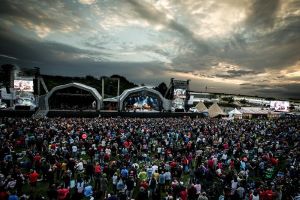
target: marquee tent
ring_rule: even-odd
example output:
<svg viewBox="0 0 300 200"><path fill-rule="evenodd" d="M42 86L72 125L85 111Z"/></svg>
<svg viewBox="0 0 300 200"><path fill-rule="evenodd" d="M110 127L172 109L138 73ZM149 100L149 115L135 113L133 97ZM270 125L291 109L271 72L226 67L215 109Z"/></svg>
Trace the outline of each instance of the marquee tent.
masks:
<svg viewBox="0 0 300 200"><path fill-rule="evenodd" d="M227 114L229 114L229 117L242 118L242 113L235 108L235 109L231 111Z"/></svg>
<svg viewBox="0 0 300 200"><path fill-rule="evenodd" d="M204 104L204 103L200 101L196 106L196 109L200 112L207 112L207 108Z"/></svg>
<svg viewBox="0 0 300 200"><path fill-rule="evenodd" d="M227 114L225 113L224 113L222 109L221 109L217 103L214 103L208 110L209 116L211 117L224 116Z"/></svg>

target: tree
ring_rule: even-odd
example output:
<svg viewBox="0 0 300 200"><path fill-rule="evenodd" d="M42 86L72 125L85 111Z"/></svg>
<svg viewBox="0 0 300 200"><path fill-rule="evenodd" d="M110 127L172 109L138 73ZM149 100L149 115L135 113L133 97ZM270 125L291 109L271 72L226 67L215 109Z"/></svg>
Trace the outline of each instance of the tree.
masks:
<svg viewBox="0 0 300 200"><path fill-rule="evenodd" d="M240 102L241 104L245 104L249 102L245 99L244 99L240 100Z"/></svg>
<svg viewBox="0 0 300 200"><path fill-rule="evenodd" d="M266 97L268 98L264 98L269 101L271 100L275 100L275 98L273 97Z"/></svg>
<svg viewBox="0 0 300 200"><path fill-rule="evenodd" d="M94 76L90 75L88 75L84 78L87 80L94 80L92 81L97 80Z"/></svg>
<svg viewBox="0 0 300 200"><path fill-rule="evenodd" d="M224 101L227 101L229 103L233 103L234 101L233 97L231 96L227 97L222 97L223 102Z"/></svg>

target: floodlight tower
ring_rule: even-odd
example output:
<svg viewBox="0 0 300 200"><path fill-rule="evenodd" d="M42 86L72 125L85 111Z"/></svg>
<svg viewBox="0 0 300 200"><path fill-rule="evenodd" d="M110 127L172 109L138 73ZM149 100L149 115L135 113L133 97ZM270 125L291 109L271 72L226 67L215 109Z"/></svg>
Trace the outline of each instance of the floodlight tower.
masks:
<svg viewBox="0 0 300 200"><path fill-rule="evenodd" d="M11 88L15 87L14 86L14 74L15 66L11 64L5 64L1 66L1 67L4 72L4 78L3 82L6 89L7 94L10 94L11 92ZM10 107L13 106L13 94L11 94L10 105L9 105Z"/></svg>
<svg viewBox="0 0 300 200"><path fill-rule="evenodd" d="M120 87L120 78L115 78L105 77L101 77L102 83L102 90L101 94L103 99L105 98L105 94L104 90L105 86L105 79L113 80L117 80L117 85L118 83L117 88L117 100L118 98L117 106L119 110L119 103Z"/></svg>

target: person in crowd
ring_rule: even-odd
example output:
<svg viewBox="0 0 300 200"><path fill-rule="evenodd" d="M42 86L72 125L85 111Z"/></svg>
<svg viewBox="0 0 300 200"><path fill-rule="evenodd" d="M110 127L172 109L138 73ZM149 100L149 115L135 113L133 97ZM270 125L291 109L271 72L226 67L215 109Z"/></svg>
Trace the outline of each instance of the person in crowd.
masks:
<svg viewBox="0 0 300 200"><path fill-rule="evenodd" d="M85 197L92 197L92 196L94 193L92 185L88 184L84 187L84 189L83 193Z"/></svg>
<svg viewBox="0 0 300 200"><path fill-rule="evenodd" d="M179 118L72 118L44 118L40 119L26 118L0 118L1 123L0 132L0 199L15 198L14 192L17 198L28 195L35 198L39 195L46 196L50 199L65 198L80 199L83 195L87 198L127 198L140 199L157 198L174 199L178 198L187 199L217 199L221 197L225 199L288 199L299 195L299 141L300 121L298 117L287 116L277 119L244 119L232 121L220 119L183 117ZM46 184L45 190L40 194L36 194L37 188ZM16 153L16 149L20 150L21 153Z"/></svg>
<svg viewBox="0 0 300 200"><path fill-rule="evenodd" d="M154 176L155 175L153 175L149 182L149 186L148 197L150 198L151 197L152 198L153 193L156 191L157 187L157 181Z"/></svg>
<svg viewBox="0 0 300 200"><path fill-rule="evenodd" d="M126 194L129 199L131 199L133 195L135 183L134 178L133 176L130 176L129 179L126 180Z"/></svg>
<svg viewBox="0 0 300 200"><path fill-rule="evenodd" d="M100 184L100 195L101 199L106 196L108 187L108 182L106 173L103 173L102 177L101 175Z"/></svg>
<svg viewBox="0 0 300 200"><path fill-rule="evenodd" d="M56 188L55 184L54 184L50 185L50 186L47 192L47 196L49 200L57 200L58 196L58 192Z"/></svg>
<svg viewBox="0 0 300 200"><path fill-rule="evenodd" d="M65 200L69 199L70 195L70 189L69 187L65 188L67 187L63 187L63 185L62 185L58 187L57 192L57 200Z"/></svg>
<svg viewBox="0 0 300 200"><path fill-rule="evenodd" d="M76 191L75 193L76 199L81 199L83 197L83 193L85 186L85 182L81 176L79 175L76 182Z"/></svg>
<svg viewBox="0 0 300 200"><path fill-rule="evenodd" d="M29 182L31 189L31 191L34 191L37 186L38 179L39 175L36 171L37 170L30 170L30 174L28 176Z"/></svg>
<svg viewBox="0 0 300 200"><path fill-rule="evenodd" d="M208 200L208 197L207 197L205 192L203 192L199 195L198 200Z"/></svg>

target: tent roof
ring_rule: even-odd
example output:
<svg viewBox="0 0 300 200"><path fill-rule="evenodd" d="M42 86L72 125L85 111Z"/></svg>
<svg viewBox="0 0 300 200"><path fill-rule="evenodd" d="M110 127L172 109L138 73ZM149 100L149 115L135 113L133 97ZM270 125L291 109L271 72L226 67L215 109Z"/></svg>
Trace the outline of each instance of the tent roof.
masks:
<svg viewBox="0 0 300 200"><path fill-rule="evenodd" d="M143 91L147 91L155 94L164 102L164 98L159 91L153 89L152 87L148 86L138 86L140 87L136 87L124 90L122 94L119 96L120 106L121 111L123 108L123 102L126 98L126 97L132 93Z"/></svg>
<svg viewBox="0 0 300 200"><path fill-rule="evenodd" d="M208 110L209 116L212 117L216 117L220 115L226 115L223 111L219 106L217 103L214 103Z"/></svg>
<svg viewBox="0 0 300 200"><path fill-rule="evenodd" d="M87 85L75 82L74 82L66 84L57 86L52 88L49 93L48 93L45 98L47 111L48 109L49 111L49 102L48 104L49 99L55 91L56 91L67 88L71 87L75 87L89 92L94 96L98 103L97 105L97 109L100 109L100 104L102 104L102 97L96 89L92 87L88 86Z"/></svg>
<svg viewBox="0 0 300 200"><path fill-rule="evenodd" d="M241 115L242 113L235 108L235 109L229 112L228 114L231 115Z"/></svg>
<svg viewBox="0 0 300 200"><path fill-rule="evenodd" d="M205 105L201 100L196 106L197 110L201 112L207 111L207 107Z"/></svg>
<svg viewBox="0 0 300 200"><path fill-rule="evenodd" d="M240 110L241 113L244 114L268 114L270 111L266 109L262 109L261 107L242 107Z"/></svg>
<svg viewBox="0 0 300 200"><path fill-rule="evenodd" d="M60 85L53 88L52 89L49 93L49 96L51 96L53 92L59 90L64 89L70 87L76 87L90 92L98 99L102 100L102 97L96 89L92 87L82 84L83 83L71 82L73 83L69 83L64 85Z"/></svg>

